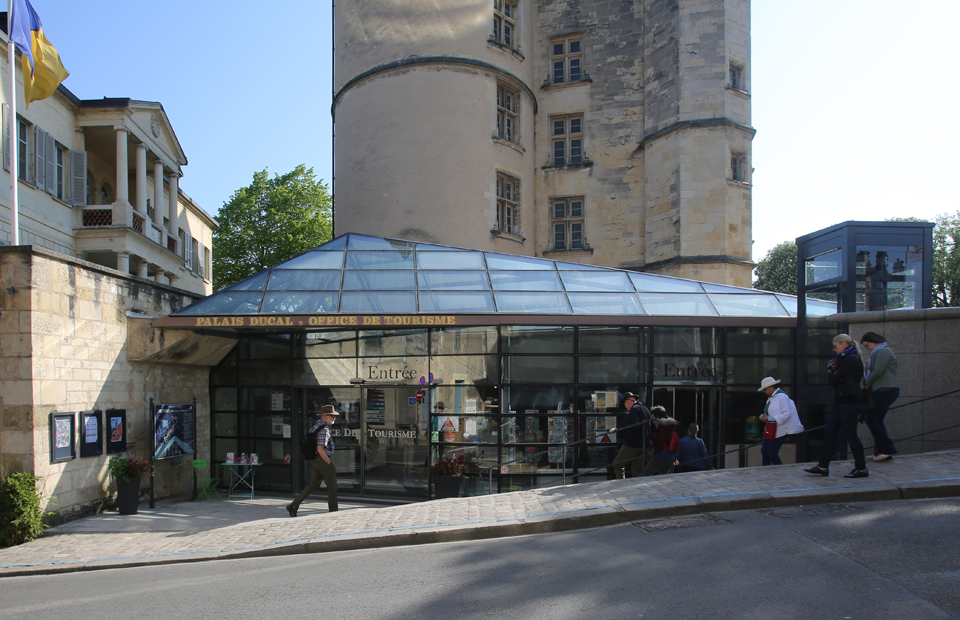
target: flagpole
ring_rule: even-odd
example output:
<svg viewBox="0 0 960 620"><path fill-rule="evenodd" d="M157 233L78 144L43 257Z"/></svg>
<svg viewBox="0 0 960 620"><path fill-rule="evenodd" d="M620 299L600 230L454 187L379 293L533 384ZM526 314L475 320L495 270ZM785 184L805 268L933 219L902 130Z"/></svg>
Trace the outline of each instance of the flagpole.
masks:
<svg viewBox="0 0 960 620"><path fill-rule="evenodd" d="M10 164L11 210L12 246L20 245L19 232L18 179L18 150L19 143L16 110L16 81L15 44L12 37L12 22L13 0L8 0L7 24L8 38L8 54L10 91L9 104L10 108L9 123L8 157Z"/></svg>

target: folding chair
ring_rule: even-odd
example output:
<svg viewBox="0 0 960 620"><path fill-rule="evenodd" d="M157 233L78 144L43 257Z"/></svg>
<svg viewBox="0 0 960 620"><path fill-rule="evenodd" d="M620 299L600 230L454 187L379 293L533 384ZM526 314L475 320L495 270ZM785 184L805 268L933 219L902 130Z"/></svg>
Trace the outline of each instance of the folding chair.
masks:
<svg viewBox="0 0 960 620"><path fill-rule="evenodd" d="M197 495L194 501L198 501L205 496L208 501L212 501L211 492L216 495L217 499L221 499L218 492L217 487L220 482L220 478L210 478L207 466L207 461L203 459L192 460L194 471L195 488L197 491ZM203 473L203 478L199 477L201 469Z"/></svg>

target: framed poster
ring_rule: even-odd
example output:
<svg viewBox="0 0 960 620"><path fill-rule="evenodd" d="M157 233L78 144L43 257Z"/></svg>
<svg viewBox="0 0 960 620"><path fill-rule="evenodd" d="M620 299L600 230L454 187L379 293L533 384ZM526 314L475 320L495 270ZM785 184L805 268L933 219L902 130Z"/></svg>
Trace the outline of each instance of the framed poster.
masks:
<svg viewBox="0 0 960 620"><path fill-rule="evenodd" d="M79 428L80 450L80 458L84 457L99 456L103 454L103 419L101 410L85 411L80 412L80 424Z"/></svg>
<svg viewBox="0 0 960 620"><path fill-rule="evenodd" d="M76 419L74 411L61 413L53 412L50 416L51 448L51 462L61 462L75 459L76 455L74 442Z"/></svg>
<svg viewBox="0 0 960 620"><path fill-rule="evenodd" d="M186 454L191 455L196 453L195 422L195 408L193 404L168 404L155 406L154 415L154 460L177 457Z"/></svg>
<svg viewBox="0 0 960 620"><path fill-rule="evenodd" d="M127 440L127 434L126 413L125 409L107 409L106 414L105 430L107 434L106 449L107 454L112 454L124 452L126 448Z"/></svg>

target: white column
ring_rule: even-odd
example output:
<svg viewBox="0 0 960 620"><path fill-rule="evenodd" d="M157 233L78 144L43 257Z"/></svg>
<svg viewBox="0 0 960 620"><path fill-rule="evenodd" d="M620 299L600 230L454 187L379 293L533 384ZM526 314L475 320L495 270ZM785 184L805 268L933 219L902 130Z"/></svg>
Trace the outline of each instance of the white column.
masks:
<svg viewBox="0 0 960 620"><path fill-rule="evenodd" d="M179 278L175 273L171 272L165 272L167 279L167 283L173 287L179 279Z"/></svg>
<svg viewBox="0 0 960 620"><path fill-rule="evenodd" d="M146 155L146 145L139 142L136 146L136 201L135 208L138 213L145 216L147 215L147 209L146 205L147 199L147 187L146 182L147 178ZM144 234L148 234L145 229Z"/></svg>
<svg viewBox="0 0 960 620"><path fill-rule="evenodd" d="M148 268L149 264L147 260L136 258L137 272L137 276L143 278L148 278Z"/></svg>
<svg viewBox="0 0 960 620"><path fill-rule="evenodd" d="M170 173L169 179L168 192L169 190L168 219L169 217L168 228L169 234L178 239L178 184L179 176L176 170ZM180 248L181 256L184 249Z"/></svg>
<svg viewBox="0 0 960 620"><path fill-rule="evenodd" d="M154 163L154 197L153 201L154 207L153 222L158 228L163 229L163 215L164 211L163 206L163 162L159 160Z"/></svg>
<svg viewBox="0 0 960 620"><path fill-rule="evenodd" d="M115 203L124 204L129 204L128 179L128 150L127 146L128 134L125 127L116 127L116 196Z"/></svg>
<svg viewBox="0 0 960 620"><path fill-rule="evenodd" d="M122 251L117 253L117 270L126 273L130 274L130 253L126 251Z"/></svg>

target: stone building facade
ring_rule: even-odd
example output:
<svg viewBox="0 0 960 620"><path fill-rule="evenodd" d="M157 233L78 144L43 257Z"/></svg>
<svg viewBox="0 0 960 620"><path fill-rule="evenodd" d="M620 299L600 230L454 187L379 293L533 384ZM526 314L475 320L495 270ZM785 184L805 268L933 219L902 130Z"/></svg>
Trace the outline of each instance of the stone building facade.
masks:
<svg viewBox="0 0 960 620"><path fill-rule="evenodd" d="M27 107L23 100L22 69L16 61L16 119L11 117L9 71L0 71L0 112L5 130L3 138L3 180L0 184L0 245L14 244L9 176L11 140L18 160L19 244L39 246L163 284L202 294L212 293L211 250L215 221L178 186L187 159L161 103L121 98L81 100L61 84L54 94ZM7 59L6 33L0 31L0 58Z"/></svg>
<svg viewBox="0 0 960 620"><path fill-rule="evenodd" d="M0 466L5 472L28 471L43 479L44 509L56 514L54 520L63 520L99 511L115 492L115 483L107 469L108 454L52 463L50 413L126 409L128 430L125 456L151 459L152 437L149 398L158 403L188 403L197 398L197 439L200 458L210 450L208 367L194 362L203 359L187 356L175 364L134 360L147 358L150 348L149 319L137 317L162 316L192 303L200 296L35 246L0 247ZM165 459L156 464L155 483L157 497L188 494L192 489L192 467L189 459L179 463Z"/></svg>
<svg viewBox="0 0 960 620"><path fill-rule="evenodd" d="M486 2L410 0L401 4L379 0L346 0L335 5L334 151L335 235L356 232L649 272L750 287L752 234L751 221L750 0L639 0L627 2L588 0L490 0Z"/></svg>

